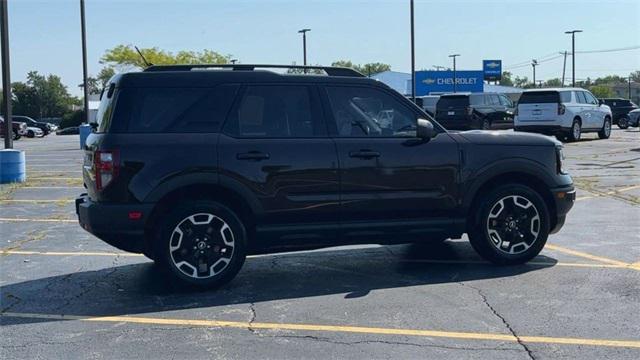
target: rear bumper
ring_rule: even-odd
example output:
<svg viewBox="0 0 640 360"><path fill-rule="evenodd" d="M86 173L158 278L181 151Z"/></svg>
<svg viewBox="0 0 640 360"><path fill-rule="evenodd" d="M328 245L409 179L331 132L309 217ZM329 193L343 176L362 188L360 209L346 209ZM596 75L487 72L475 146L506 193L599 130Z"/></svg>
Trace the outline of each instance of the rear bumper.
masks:
<svg viewBox="0 0 640 360"><path fill-rule="evenodd" d="M551 229L550 233L555 233L559 231L563 226L565 222L566 216L573 206L576 198L576 191L573 185L565 186L564 187L558 188L552 190L552 194L556 211L556 217L555 226Z"/></svg>
<svg viewBox="0 0 640 360"><path fill-rule="evenodd" d="M513 127L515 131L530 132L539 133L549 135L560 135L564 134L569 133L571 129L563 127L559 125L517 125Z"/></svg>
<svg viewBox="0 0 640 360"><path fill-rule="evenodd" d="M153 207L153 204L111 204L99 203L91 201L87 194L81 194L75 201L76 212L81 227L90 233L109 244L119 249L130 252L142 253L144 249L144 224ZM129 218L130 212L140 212L143 214L141 218L133 220Z"/></svg>

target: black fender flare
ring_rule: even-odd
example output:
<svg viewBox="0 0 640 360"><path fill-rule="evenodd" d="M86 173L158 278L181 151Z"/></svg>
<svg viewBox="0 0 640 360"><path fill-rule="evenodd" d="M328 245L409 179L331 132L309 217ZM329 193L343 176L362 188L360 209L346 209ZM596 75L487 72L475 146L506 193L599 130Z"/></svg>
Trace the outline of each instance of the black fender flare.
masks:
<svg viewBox="0 0 640 360"><path fill-rule="evenodd" d="M462 206L465 209L469 209L472 203L481 187L491 180L497 177L512 173L517 173L532 177L542 182L551 189L554 185L555 181L547 168L542 164L533 160L522 158L517 158L513 159L506 159L497 161L490 164L469 175L463 186L468 190L464 191Z"/></svg>

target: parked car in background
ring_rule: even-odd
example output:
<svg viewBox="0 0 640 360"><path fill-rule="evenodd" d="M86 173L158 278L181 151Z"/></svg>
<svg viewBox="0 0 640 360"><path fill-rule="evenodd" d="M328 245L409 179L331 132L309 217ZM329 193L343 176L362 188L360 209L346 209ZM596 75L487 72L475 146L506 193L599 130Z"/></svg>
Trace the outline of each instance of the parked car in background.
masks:
<svg viewBox="0 0 640 360"><path fill-rule="evenodd" d="M231 280L242 267L246 255L327 247L344 244L442 241L468 234L473 248L487 260L504 265L520 264L532 259L543 249L548 236L560 230L576 196L571 177L563 169L562 143L548 137L519 133L449 132L402 95L382 83L345 68L323 68L328 76L283 75L268 71L249 71L264 66L242 64L241 72L223 65L151 66L141 72L119 74L110 79L98 109L96 131L88 136L84 149L83 179L87 192L76 199L75 205L81 227L122 250L145 253L172 280L203 287L218 286Z"/></svg>
<svg viewBox="0 0 640 360"><path fill-rule="evenodd" d="M435 117L436 109L436 105L439 99L440 99L440 95L426 95L428 96L424 96L416 98L417 102L418 105L428 114L433 117Z"/></svg>
<svg viewBox="0 0 640 360"><path fill-rule="evenodd" d="M27 129L27 125L23 122L12 121L13 140L19 140L22 136L26 135ZM4 118L0 116L0 136L4 137L5 136L4 129Z"/></svg>
<svg viewBox="0 0 640 360"><path fill-rule="evenodd" d="M13 121L23 122L27 124L28 127L35 127L40 129L45 136L49 134L49 133L53 131L53 124L52 124L45 122L40 122L33 119L27 116L13 115L15 116L12 116Z"/></svg>
<svg viewBox="0 0 640 360"><path fill-rule="evenodd" d="M612 114L610 107L601 103L587 90L579 88L548 88L546 89L535 89L525 90L519 100L515 118L515 131L535 132L550 135L554 135L561 140L567 139L575 142L581 138L582 133L589 132L597 132L601 139L609 138L611 132Z"/></svg>
<svg viewBox="0 0 640 360"><path fill-rule="evenodd" d="M640 109L637 109L630 112L629 111L628 118L629 118L628 125L632 127L639 127L640 117Z"/></svg>
<svg viewBox="0 0 640 360"><path fill-rule="evenodd" d="M513 115L515 108L513 103L506 95L495 93L454 93L452 94L445 94L440 97L436 105L435 119L447 129L465 130L470 129L508 129L513 127Z"/></svg>
<svg viewBox="0 0 640 360"><path fill-rule="evenodd" d="M73 127L69 127L62 129L60 129L56 131L56 135L72 135L79 134L79 127L75 126Z"/></svg>
<svg viewBox="0 0 640 360"><path fill-rule="evenodd" d="M40 137L44 137L45 135L43 131L40 128L36 127L27 127L27 129L25 133L25 136L29 138Z"/></svg>
<svg viewBox="0 0 640 360"><path fill-rule="evenodd" d="M611 108L612 114L612 123L617 125L622 129L628 128L629 124L629 112L638 109L638 106L630 100L621 98L605 98L599 100Z"/></svg>

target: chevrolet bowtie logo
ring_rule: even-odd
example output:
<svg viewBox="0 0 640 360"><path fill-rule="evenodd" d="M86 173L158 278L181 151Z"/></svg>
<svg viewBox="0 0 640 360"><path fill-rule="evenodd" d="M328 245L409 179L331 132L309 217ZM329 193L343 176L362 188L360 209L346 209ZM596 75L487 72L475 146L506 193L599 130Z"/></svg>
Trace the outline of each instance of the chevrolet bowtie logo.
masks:
<svg viewBox="0 0 640 360"><path fill-rule="evenodd" d="M496 62L490 62L492 63L488 63L487 62L486 67L491 68L495 68L500 66L500 64Z"/></svg>
<svg viewBox="0 0 640 360"><path fill-rule="evenodd" d="M429 78L424 80L423 79L423 83L428 84L432 84L436 82L436 80L435 79L431 79Z"/></svg>

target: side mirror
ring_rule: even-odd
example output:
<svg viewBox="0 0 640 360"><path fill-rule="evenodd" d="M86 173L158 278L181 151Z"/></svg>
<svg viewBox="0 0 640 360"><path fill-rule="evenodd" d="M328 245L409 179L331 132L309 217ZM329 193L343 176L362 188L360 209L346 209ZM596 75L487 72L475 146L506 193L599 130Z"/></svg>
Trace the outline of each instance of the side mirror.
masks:
<svg viewBox="0 0 640 360"><path fill-rule="evenodd" d="M423 119L418 119L417 122L417 137L421 138L422 139L429 139L434 138L437 134L433 125L429 120Z"/></svg>

